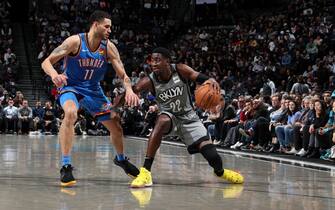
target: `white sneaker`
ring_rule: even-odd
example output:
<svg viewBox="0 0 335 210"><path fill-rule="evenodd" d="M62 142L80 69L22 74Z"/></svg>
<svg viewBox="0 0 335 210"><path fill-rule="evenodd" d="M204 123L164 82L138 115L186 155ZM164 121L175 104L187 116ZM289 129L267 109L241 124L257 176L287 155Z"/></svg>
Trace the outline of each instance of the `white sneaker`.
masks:
<svg viewBox="0 0 335 210"><path fill-rule="evenodd" d="M217 145L221 143L221 141L215 139L213 142L213 145Z"/></svg>
<svg viewBox="0 0 335 210"><path fill-rule="evenodd" d="M286 154L295 154L299 152L293 147L292 148L290 151L286 152Z"/></svg>
<svg viewBox="0 0 335 210"><path fill-rule="evenodd" d="M305 149L303 148L295 155L300 156L304 156L305 155L307 151L303 150Z"/></svg>
<svg viewBox="0 0 335 210"><path fill-rule="evenodd" d="M238 141L233 145L229 147L232 149L236 149L236 148L239 143L239 141Z"/></svg>
<svg viewBox="0 0 335 210"><path fill-rule="evenodd" d="M237 146L235 147L237 148L241 147L243 144L243 142L239 142Z"/></svg>

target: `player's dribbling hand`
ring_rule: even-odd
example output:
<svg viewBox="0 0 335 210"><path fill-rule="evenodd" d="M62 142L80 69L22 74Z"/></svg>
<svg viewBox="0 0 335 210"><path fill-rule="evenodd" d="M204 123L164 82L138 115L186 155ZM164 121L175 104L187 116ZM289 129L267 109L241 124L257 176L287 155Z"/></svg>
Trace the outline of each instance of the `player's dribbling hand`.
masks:
<svg viewBox="0 0 335 210"><path fill-rule="evenodd" d="M125 101L126 105L131 106L129 107L138 106L139 104L139 97L132 91L126 91Z"/></svg>
<svg viewBox="0 0 335 210"><path fill-rule="evenodd" d="M63 85L67 85L67 76L63 74L60 74L56 75L56 76L52 78L53 83L57 86L55 87L62 87Z"/></svg>
<svg viewBox="0 0 335 210"><path fill-rule="evenodd" d="M221 88L219 84L215 79L211 78L207 81L210 81L213 86L213 88L217 91L221 91Z"/></svg>

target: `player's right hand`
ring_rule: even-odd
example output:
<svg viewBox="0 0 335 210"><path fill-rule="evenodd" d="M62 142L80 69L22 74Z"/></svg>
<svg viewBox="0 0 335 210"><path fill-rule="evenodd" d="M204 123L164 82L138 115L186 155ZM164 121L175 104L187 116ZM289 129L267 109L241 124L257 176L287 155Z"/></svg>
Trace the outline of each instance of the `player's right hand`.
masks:
<svg viewBox="0 0 335 210"><path fill-rule="evenodd" d="M59 74L55 76L52 78L53 83L57 86L55 87L62 87L63 85L67 85L67 76L63 74Z"/></svg>
<svg viewBox="0 0 335 210"><path fill-rule="evenodd" d="M131 107L138 106L139 104L139 98L131 89L130 91L126 91L125 100L126 105L130 106Z"/></svg>

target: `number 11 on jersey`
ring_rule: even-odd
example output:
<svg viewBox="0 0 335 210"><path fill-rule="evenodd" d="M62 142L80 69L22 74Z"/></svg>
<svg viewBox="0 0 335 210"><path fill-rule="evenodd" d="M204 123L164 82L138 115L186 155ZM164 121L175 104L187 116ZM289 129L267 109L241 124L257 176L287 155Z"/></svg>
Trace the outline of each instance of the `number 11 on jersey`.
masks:
<svg viewBox="0 0 335 210"><path fill-rule="evenodd" d="M84 78L84 80L90 80L92 78L94 71L94 69L90 69L92 70L85 70L86 72Z"/></svg>

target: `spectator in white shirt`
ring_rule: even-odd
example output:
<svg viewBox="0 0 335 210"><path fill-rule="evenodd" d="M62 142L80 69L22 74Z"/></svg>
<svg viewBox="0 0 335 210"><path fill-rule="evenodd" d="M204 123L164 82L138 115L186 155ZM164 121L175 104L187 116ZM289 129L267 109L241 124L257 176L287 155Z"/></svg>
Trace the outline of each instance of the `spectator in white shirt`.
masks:
<svg viewBox="0 0 335 210"><path fill-rule="evenodd" d="M12 132L11 133L17 132L16 131L18 115L18 108L14 106L13 107L14 103L13 99L10 98L8 101L8 106L4 108L4 113L5 131L6 133L10 133L9 127L13 128Z"/></svg>

